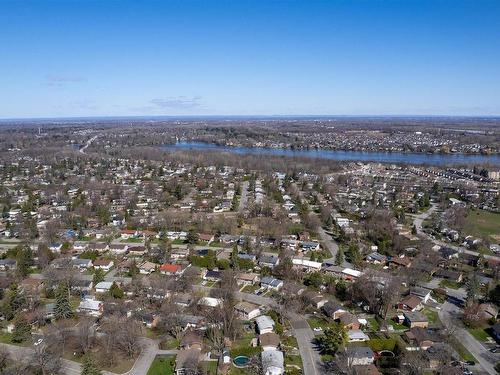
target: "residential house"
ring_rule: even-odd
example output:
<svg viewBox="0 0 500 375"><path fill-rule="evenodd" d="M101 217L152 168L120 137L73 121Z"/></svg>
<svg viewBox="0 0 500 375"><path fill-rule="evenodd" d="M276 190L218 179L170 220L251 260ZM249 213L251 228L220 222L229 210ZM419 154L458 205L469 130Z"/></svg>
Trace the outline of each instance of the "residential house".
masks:
<svg viewBox="0 0 500 375"><path fill-rule="evenodd" d="M425 328L419 327L415 327L405 332L403 336L405 340L409 345L407 349L412 350L426 350L430 347L434 345L438 342L443 342L436 334L429 331Z"/></svg>
<svg viewBox="0 0 500 375"><path fill-rule="evenodd" d="M273 319L270 317L266 315L262 315L260 316L259 316L255 319L258 333L262 335L266 333L273 332L275 323Z"/></svg>
<svg viewBox="0 0 500 375"><path fill-rule="evenodd" d="M222 280L222 272L213 270L207 270L204 275L203 278L205 280L217 282L221 280Z"/></svg>
<svg viewBox="0 0 500 375"><path fill-rule="evenodd" d="M182 273L182 266L175 264L167 263L160 265L160 273L167 275L178 275Z"/></svg>
<svg viewBox="0 0 500 375"><path fill-rule="evenodd" d="M91 268L93 265L92 260L90 259L85 259L75 258L77 259L72 259L72 264L73 268L79 269L82 270Z"/></svg>
<svg viewBox="0 0 500 375"><path fill-rule="evenodd" d="M334 320L338 319L343 315L349 312L348 311L347 309L346 309L341 305L337 302L332 300L328 302L323 306L323 310L325 314Z"/></svg>
<svg viewBox="0 0 500 375"><path fill-rule="evenodd" d="M254 285L259 282L261 276L257 273L247 273L241 272L236 275L236 280L238 285L242 286L244 285L249 286Z"/></svg>
<svg viewBox="0 0 500 375"><path fill-rule="evenodd" d="M283 286L283 281L269 276L268 276L261 278L261 286L268 289L278 290L282 288Z"/></svg>
<svg viewBox="0 0 500 375"><path fill-rule="evenodd" d="M181 350L182 349L197 349L201 350L203 345L203 340L201 336L196 331L190 330L184 334L180 343Z"/></svg>
<svg viewBox="0 0 500 375"><path fill-rule="evenodd" d="M358 329L353 329L355 330L348 330L347 334L348 336L348 341L351 342L362 342L370 340L369 336L368 336L362 331Z"/></svg>
<svg viewBox="0 0 500 375"><path fill-rule="evenodd" d="M108 293L113 284L113 282L105 281L101 281L103 282L100 282L95 285L95 289L96 293Z"/></svg>
<svg viewBox="0 0 500 375"><path fill-rule="evenodd" d="M439 269L435 272L434 276L440 278L448 280L455 282L461 282L463 278L463 274L461 272L448 269Z"/></svg>
<svg viewBox="0 0 500 375"><path fill-rule="evenodd" d="M103 270L106 272L110 271L114 264L114 262L113 260L105 259L98 259L93 262L93 264L94 268Z"/></svg>
<svg viewBox="0 0 500 375"><path fill-rule="evenodd" d="M91 316L98 317L102 316L103 310L103 303L100 301L93 299L83 299L80 303L77 309L77 312Z"/></svg>
<svg viewBox="0 0 500 375"><path fill-rule="evenodd" d="M250 320L255 318L261 314L261 312L259 306L253 304L245 301L243 301L236 304L234 308L239 317L246 320Z"/></svg>
<svg viewBox="0 0 500 375"><path fill-rule="evenodd" d="M273 268L280 264L279 258L278 256L268 255L261 255L258 262L259 266Z"/></svg>
<svg viewBox="0 0 500 375"><path fill-rule="evenodd" d="M322 264L321 262L317 262L302 258L292 258L292 263L295 269L296 268L301 269L308 272L311 271L317 271L321 270Z"/></svg>
<svg viewBox="0 0 500 375"><path fill-rule="evenodd" d="M128 249L128 245L126 244L110 244L109 246L109 250L112 254L117 255L123 255L127 253Z"/></svg>
<svg viewBox="0 0 500 375"><path fill-rule="evenodd" d="M346 313L341 315L339 319L338 319L340 323L342 323L346 329L351 330L359 330L361 325L357 317L353 314L349 312Z"/></svg>
<svg viewBox="0 0 500 375"><path fill-rule="evenodd" d="M428 320L425 315L424 315L420 312L417 311L413 312L409 311L405 311L403 314L405 319L404 320L404 324L411 328L418 327L427 328L429 324Z"/></svg>
<svg viewBox="0 0 500 375"><path fill-rule="evenodd" d="M129 255L134 256L142 256L147 252L147 248L143 245L133 245L128 247L128 251Z"/></svg>
<svg viewBox="0 0 500 375"><path fill-rule="evenodd" d="M426 288L418 287L413 287L411 288L410 289L410 294L413 295L417 296L421 298L424 304L428 302L428 301L431 297L431 290Z"/></svg>
<svg viewBox="0 0 500 375"><path fill-rule="evenodd" d="M17 261L13 259L7 258L5 259L0 259L0 270L2 271L15 270L17 267Z"/></svg>
<svg viewBox="0 0 500 375"><path fill-rule="evenodd" d="M140 274L150 274L155 271L158 266L158 264L147 261L145 261L138 267L139 269Z"/></svg>
<svg viewBox="0 0 500 375"><path fill-rule="evenodd" d="M277 350L266 350L261 353L262 366L264 375L282 375L284 372L284 357L282 352Z"/></svg>
<svg viewBox="0 0 500 375"><path fill-rule="evenodd" d="M375 251L371 253L366 256L366 261L370 263L377 264L385 264L387 261L387 257Z"/></svg>
<svg viewBox="0 0 500 375"><path fill-rule="evenodd" d="M389 262L391 266L399 268L409 268L411 265L411 259L407 257L393 257L391 258L390 258Z"/></svg>
<svg viewBox="0 0 500 375"><path fill-rule="evenodd" d="M418 311L422 309L423 308L422 303L422 299L419 297L415 295L410 294L402 299L398 304L397 307L399 310L412 311Z"/></svg>
<svg viewBox="0 0 500 375"><path fill-rule="evenodd" d="M200 361L201 349L185 349L179 351L176 357L175 374L178 375L190 375L193 371L197 369Z"/></svg>
<svg viewBox="0 0 500 375"><path fill-rule="evenodd" d="M351 366L366 365L374 364L373 363L375 359L375 355L373 351L369 347L363 346L350 346L346 348L346 355Z"/></svg>
<svg viewBox="0 0 500 375"><path fill-rule="evenodd" d="M272 350L278 350L280 343L280 339L279 335L273 332L263 334L259 335L258 339L259 341L259 345L262 347L263 351Z"/></svg>
<svg viewBox="0 0 500 375"><path fill-rule="evenodd" d="M459 254L458 251L448 247L441 247L438 252L444 258L450 260L454 258L458 258Z"/></svg>

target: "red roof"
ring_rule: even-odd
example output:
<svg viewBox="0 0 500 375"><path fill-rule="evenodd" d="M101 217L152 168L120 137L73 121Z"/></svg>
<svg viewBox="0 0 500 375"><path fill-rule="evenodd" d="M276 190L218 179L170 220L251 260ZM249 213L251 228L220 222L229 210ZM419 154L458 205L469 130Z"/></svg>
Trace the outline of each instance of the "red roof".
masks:
<svg viewBox="0 0 500 375"><path fill-rule="evenodd" d="M160 266L160 271L162 271L170 273L174 273L178 272L181 268L181 266L180 265L168 264L168 263Z"/></svg>

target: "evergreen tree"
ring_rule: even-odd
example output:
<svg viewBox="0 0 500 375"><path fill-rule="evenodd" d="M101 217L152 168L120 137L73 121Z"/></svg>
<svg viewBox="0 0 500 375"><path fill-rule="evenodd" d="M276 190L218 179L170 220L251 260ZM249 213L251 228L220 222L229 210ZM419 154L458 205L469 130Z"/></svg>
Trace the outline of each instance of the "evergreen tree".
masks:
<svg viewBox="0 0 500 375"><path fill-rule="evenodd" d="M347 331L344 326L339 323L335 323L330 327L325 329L324 334L318 338L318 342L322 352L326 354L334 354L342 347L347 343L348 339Z"/></svg>
<svg viewBox="0 0 500 375"><path fill-rule="evenodd" d="M198 234L195 230L191 229L190 229L187 234L186 239L187 243L190 244L195 244L198 242L199 238Z"/></svg>
<svg viewBox="0 0 500 375"><path fill-rule="evenodd" d="M344 260L344 253L343 249L339 247L339 248L336 255L335 264L339 266L341 266L343 264Z"/></svg>
<svg viewBox="0 0 500 375"><path fill-rule="evenodd" d="M65 283L61 283L58 287L56 294L56 298L54 310L54 314L56 319L67 319L73 316L73 313L69 298L69 288Z"/></svg>
<svg viewBox="0 0 500 375"><path fill-rule="evenodd" d="M100 269L95 269L93 277L93 284L95 285L99 283L100 282L104 281L105 275L104 271L103 270L99 268Z"/></svg>
<svg viewBox="0 0 500 375"><path fill-rule="evenodd" d="M14 328L12 332L12 336L11 338L12 342L16 343L20 343L25 341L30 338L31 332L31 327L27 320L22 315L17 317L15 322L14 324Z"/></svg>
<svg viewBox="0 0 500 375"><path fill-rule="evenodd" d="M82 370L81 375L102 375L102 373L91 356L87 354L87 357L86 355L82 364Z"/></svg>
<svg viewBox="0 0 500 375"><path fill-rule="evenodd" d="M124 294L123 290L115 283L113 282L112 286L110 288L109 292L110 296L116 299L120 299L123 298Z"/></svg>

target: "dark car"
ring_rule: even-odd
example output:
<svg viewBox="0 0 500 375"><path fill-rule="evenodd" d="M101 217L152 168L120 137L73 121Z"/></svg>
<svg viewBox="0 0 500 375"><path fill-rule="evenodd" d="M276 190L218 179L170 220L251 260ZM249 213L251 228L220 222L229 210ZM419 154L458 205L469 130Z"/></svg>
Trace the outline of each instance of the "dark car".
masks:
<svg viewBox="0 0 500 375"><path fill-rule="evenodd" d="M470 361L465 361L465 364L470 366L474 366L475 365L475 361L469 360Z"/></svg>

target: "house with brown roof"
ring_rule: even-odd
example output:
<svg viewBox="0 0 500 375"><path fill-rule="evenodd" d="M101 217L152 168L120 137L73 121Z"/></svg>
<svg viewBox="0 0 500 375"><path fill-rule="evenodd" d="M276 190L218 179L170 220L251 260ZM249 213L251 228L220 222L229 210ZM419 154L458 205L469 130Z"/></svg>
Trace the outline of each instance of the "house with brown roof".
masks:
<svg viewBox="0 0 500 375"><path fill-rule="evenodd" d="M425 328L419 327L414 327L404 333L403 337L405 341L409 344L409 348L416 350L421 349L426 350L433 345L438 342L442 342L439 337L435 334L430 332Z"/></svg>
<svg viewBox="0 0 500 375"><path fill-rule="evenodd" d="M259 335L258 340L260 345L264 351L269 350L277 350L279 347L280 343L280 339L279 335L273 332L263 334Z"/></svg>
<svg viewBox="0 0 500 375"><path fill-rule="evenodd" d="M360 328L360 324L357 317L353 314L349 312L346 313L341 315L339 319L338 319L340 323L342 323L346 329L351 330L359 330Z"/></svg>
<svg viewBox="0 0 500 375"><path fill-rule="evenodd" d="M412 295L410 294L402 299L397 305L398 310L410 311L412 312L421 310L423 308L422 303L422 299L416 295Z"/></svg>

